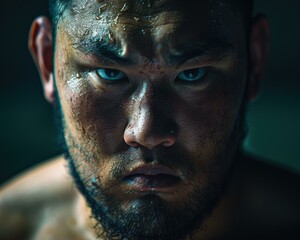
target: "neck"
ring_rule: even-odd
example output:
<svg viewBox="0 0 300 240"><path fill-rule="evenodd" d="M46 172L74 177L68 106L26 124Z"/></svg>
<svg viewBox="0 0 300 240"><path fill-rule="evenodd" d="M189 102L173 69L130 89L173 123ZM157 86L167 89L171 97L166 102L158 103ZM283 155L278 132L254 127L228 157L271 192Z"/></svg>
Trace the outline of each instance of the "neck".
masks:
<svg viewBox="0 0 300 240"><path fill-rule="evenodd" d="M92 216L92 212L83 196L78 191L77 201L75 209L75 217L80 226L82 226L82 229L86 230L86 234L90 237L86 239L98 239L96 234L95 231L95 226L99 225L95 219L90 216Z"/></svg>
<svg viewBox="0 0 300 240"><path fill-rule="evenodd" d="M238 214L238 207L240 203L241 199L241 195L240 195L242 187L242 173L240 164L238 163L233 172L233 175L228 185L228 189L227 193L223 196L218 204L214 209L212 213L190 237L186 238L186 240L197 240L201 239L205 240L210 239L222 239L226 236L230 236L232 233L234 231Z"/></svg>

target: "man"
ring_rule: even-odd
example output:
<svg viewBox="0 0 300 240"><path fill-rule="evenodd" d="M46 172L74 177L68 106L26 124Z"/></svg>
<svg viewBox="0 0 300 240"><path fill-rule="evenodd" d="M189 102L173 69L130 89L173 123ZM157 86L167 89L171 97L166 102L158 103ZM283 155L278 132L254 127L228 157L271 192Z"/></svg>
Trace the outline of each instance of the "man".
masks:
<svg viewBox="0 0 300 240"><path fill-rule="evenodd" d="M297 239L299 224L299 178L245 156L240 149L245 132L244 115L247 103L256 97L259 90L259 82L265 66L269 47L269 29L267 20L262 16L251 17L252 2L235 0L179 1L164 0L132 1L128 0L108 1L51 0L50 5L51 20L45 17L38 18L33 23L30 35L29 46L42 80L46 99L55 107L59 132L65 155L35 169L6 185L0 192L0 239L191 239L260 239L282 237L286 239Z"/></svg>

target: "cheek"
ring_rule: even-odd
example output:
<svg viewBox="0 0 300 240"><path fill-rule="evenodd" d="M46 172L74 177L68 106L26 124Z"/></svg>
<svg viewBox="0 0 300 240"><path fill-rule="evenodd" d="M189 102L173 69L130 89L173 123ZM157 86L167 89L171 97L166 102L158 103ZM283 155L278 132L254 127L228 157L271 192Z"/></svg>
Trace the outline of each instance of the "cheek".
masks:
<svg viewBox="0 0 300 240"><path fill-rule="evenodd" d="M124 97L124 95L108 91L107 92L103 92L92 87L84 78L80 79L72 79L66 82L62 87L61 91L63 96L61 97L63 110L67 129L72 138L77 140L79 144L91 151L93 147L93 152L101 152L101 154L107 154L115 151L118 146L122 143L123 136L123 132L126 126L126 120L121 102Z"/></svg>
<svg viewBox="0 0 300 240"><path fill-rule="evenodd" d="M208 159L223 145L228 143L231 139L238 121L243 97L243 84L233 84L237 80L232 80L231 84L224 84L221 86L213 89L204 93L196 93L191 96L185 101L181 101L180 113L178 113L179 124L180 124L182 130L180 133L180 139L185 139L184 145L192 152L206 155Z"/></svg>

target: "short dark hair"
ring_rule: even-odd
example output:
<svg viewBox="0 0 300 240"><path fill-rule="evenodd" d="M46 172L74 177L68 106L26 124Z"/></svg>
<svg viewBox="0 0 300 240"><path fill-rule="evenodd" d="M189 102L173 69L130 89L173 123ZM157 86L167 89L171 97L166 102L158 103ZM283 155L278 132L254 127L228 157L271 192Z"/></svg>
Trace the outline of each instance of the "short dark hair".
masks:
<svg viewBox="0 0 300 240"><path fill-rule="evenodd" d="M49 0L49 15L53 25L54 29L55 29L58 22L59 21L62 14L67 7L71 4L72 0ZM254 1L255 0L228 0L235 6L236 6L242 11L246 21L245 21L247 25L249 24L252 16Z"/></svg>
<svg viewBox="0 0 300 240"><path fill-rule="evenodd" d="M49 16L52 23L56 28L56 26L62 14L66 8L70 5L71 1L72 0L49 0L48 3Z"/></svg>

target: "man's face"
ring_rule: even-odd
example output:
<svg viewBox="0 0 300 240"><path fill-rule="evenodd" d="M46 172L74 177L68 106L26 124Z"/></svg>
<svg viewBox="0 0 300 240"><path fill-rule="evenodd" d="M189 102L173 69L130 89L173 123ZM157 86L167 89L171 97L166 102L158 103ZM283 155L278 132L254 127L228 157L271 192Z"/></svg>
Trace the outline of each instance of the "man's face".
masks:
<svg viewBox="0 0 300 240"><path fill-rule="evenodd" d="M241 127L243 119L242 111L244 104L243 100L247 79L247 59L246 34L242 17L227 1L86 1L74 0L72 5L65 11L58 25L56 38L55 65L56 86L61 110L65 141L74 175L81 189L91 206L95 216L106 230L113 235L120 234L130 239L138 238L143 239L174 239L189 232L204 219L221 195L240 142L242 131Z"/></svg>

